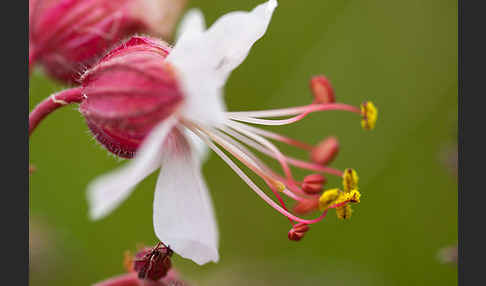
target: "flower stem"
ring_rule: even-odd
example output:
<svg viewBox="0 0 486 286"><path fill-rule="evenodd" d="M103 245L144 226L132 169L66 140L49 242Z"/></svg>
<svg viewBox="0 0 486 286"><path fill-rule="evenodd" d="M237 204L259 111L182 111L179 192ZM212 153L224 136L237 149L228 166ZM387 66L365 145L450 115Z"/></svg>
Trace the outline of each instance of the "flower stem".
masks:
<svg viewBox="0 0 486 286"><path fill-rule="evenodd" d="M39 123L49 114L59 108L65 105L73 103L80 103L83 98L81 90L81 87L77 87L68 89L52 95L44 100L36 106L33 110L29 115L29 137Z"/></svg>

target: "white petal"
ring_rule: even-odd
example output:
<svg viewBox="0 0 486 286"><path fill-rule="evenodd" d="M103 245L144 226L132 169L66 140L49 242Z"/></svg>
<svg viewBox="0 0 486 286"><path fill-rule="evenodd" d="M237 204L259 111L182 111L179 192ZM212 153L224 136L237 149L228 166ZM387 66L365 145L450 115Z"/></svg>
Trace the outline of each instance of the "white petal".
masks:
<svg viewBox="0 0 486 286"><path fill-rule="evenodd" d="M203 33L206 27L204 17L202 13L199 9L194 8L188 11L184 16L179 25L177 32L177 40L183 35L189 36L193 36L192 33L196 33L199 34Z"/></svg>
<svg viewBox="0 0 486 286"><path fill-rule="evenodd" d="M181 145L185 145L186 151L176 153L172 152L170 156L165 156L156 187L154 203L154 227L157 237L163 242L167 244L179 255L192 260L200 265L204 264L210 261L217 262L219 258L218 249L218 236L217 225L210 196L202 176L199 161L191 149L185 138L181 138Z"/></svg>
<svg viewBox="0 0 486 286"><path fill-rule="evenodd" d="M92 219L99 219L107 215L129 196L135 186L146 177L159 168L161 164L162 148L165 139L176 123L176 119L173 117L165 120L153 129L153 130L144 141L136 155L130 162L116 170L108 174L103 175L97 178L88 185L87 196L89 207L89 214Z"/></svg>
<svg viewBox="0 0 486 286"><path fill-rule="evenodd" d="M183 113L184 117L207 124L214 125L223 124L225 107L222 97L222 89L231 71L241 64L248 54L253 44L265 33L274 10L277 5L277 0L271 0L248 12L238 11L229 13L221 17L204 33L189 33L183 34L167 58L168 62L172 63L179 74L183 91L187 97L186 103Z"/></svg>
<svg viewBox="0 0 486 286"><path fill-rule="evenodd" d="M195 134L188 129L185 129L184 132L186 138L189 142L191 144L192 148L197 155L198 160L202 163L203 163L208 159L209 155L209 149L205 142L201 139Z"/></svg>
<svg viewBox="0 0 486 286"><path fill-rule="evenodd" d="M247 56L253 44L265 34L274 10L277 6L277 0L271 0L261 4L249 12L238 11L229 13L218 19L209 29L206 33L207 41L212 45L213 51L212 55L214 63L213 64L220 74L222 84L224 84L231 71L241 64Z"/></svg>

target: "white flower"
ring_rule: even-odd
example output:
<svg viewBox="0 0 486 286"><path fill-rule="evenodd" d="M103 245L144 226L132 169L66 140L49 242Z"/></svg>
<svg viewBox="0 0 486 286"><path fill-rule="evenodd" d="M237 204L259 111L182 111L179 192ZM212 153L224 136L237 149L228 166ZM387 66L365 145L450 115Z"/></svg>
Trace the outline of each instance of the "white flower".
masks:
<svg viewBox="0 0 486 286"><path fill-rule="evenodd" d="M201 138L206 141L208 137L202 130L223 126L227 120L222 89L231 71L241 64L248 54L251 47L265 32L277 4L277 0L270 0L248 12L230 12L219 19L206 31L203 16L199 10L191 10L182 22L180 37L175 46L167 58L167 62L173 66L185 97L184 105L180 110L154 128L142 144L134 159L120 169L96 179L88 188L88 197L91 218L96 219L104 217L128 197L139 182L162 166L155 190L154 207L154 226L157 237L172 248L178 254L199 264L204 264L210 261L218 262L218 230L211 200L201 172L201 162L205 152Z"/></svg>
<svg viewBox="0 0 486 286"><path fill-rule="evenodd" d="M366 101L359 107L334 102L334 92L328 80L320 75L311 79L311 88L316 100L308 105L280 109L256 111L226 112L222 89L229 75L247 56L251 47L265 32L277 4L277 0L270 0L248 12L231 12L218 19L208 30L204 30L204 19L198 10L191 10L181 24L182 30L178 41L165 60L172 66L184 97L182 105L171 115L156 126L144 140L133 160L121 169L97 179L89 186L88 195L91 217L95 219L105 216L121 203L139 182L162 166L156 187L154 203L154 226L157 237L180 255L201 264L218 260L218 231L210 197L201 173L201 164L204 159L207 146L235 171L249 187L269 205L291 220L292 228L288 235L291 240L299 241L310 228L306 225L320 222L325 216L329 209L335 208L340 218L348 219L351 212L350 203L358 203L360 197L355 170L348 169L344 172L327 166L337 152L337 139L326 139L316 146L250 125L281 125L292 124L317 111L342 110L362 116L362 127L369 130L374 127L378 112L371 102ZM319 190L325 180L315 181L315 174L300 182L295 179L289 165L314 172L343 177L343 189ZM221 148L229 153L256 174L271 190L279 202L273 200L239 168ZM285 155L267 138L302 149L310 156L311 161L301 160ZM321 215L314 219L303 219L289 212L280 194L296 202L295 212L321 210ZM274 171L255 155L248 146L278 161L284 174L282 175ZM268 119L283 116L292 116L284 119Z"/></svg>

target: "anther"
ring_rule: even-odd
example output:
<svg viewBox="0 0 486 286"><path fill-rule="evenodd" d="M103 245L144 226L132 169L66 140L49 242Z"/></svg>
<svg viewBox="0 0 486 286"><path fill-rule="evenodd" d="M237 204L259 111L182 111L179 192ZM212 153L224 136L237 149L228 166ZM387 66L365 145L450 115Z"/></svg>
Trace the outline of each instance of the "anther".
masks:
<svg viewBox="0 0 486 286"><path fill-rule="evenodd" d="M316 103L325 104L330 103L334 103L335 101L334 91L329 81L325 76L321 75L317 76L315 76L311 78L310 83L310 88L314 96L315 100Z"/></svg>
<svg viewBox="0 0 486 286"><path fill-rule="evenodd" d="M350 218L352 213L352 209L350 205L344 205L344 206L336 208L336 213L338 218L344 220L345 220Z"/></svg>
<svg viewBox="0 0 486 286"><path fill-rule="evenodd" d="M356 171L355 170L351 168L346 168L348 169L345 169L342 176L342 180L343 188L345 192L350 192L351 190L358 189L358 182L359 178Z"/></svg>
<svg viewBox="0 0 486 286"><path fill-rule="evenodd" d="M303 223L296 223L288 233L288 236L289 240L295 241L299 241L304 237L306 233L309 229L309 227L307 224Z"/></svg>
<svg viewBox="0 0 486 286"><path fill-rule="evenodd" d="M361 194L360 193L357 189L354 189L349 192L344 194L344 200L353 203L359 203L360 201Z"/></svg>
<svg viewBox="0 0 486 286"><path fill-rule="evenodd" d="M342 192L338 189L336 188L334 189L327 190L320 196L319 201L319 209L322 211L326 210L329 207L335 203L335 202L340 196Z"/></svg>
<svg viewBox="0 0 486 286"><path fill-rule="evenodd" d="M316 211L319 207L319 199L306 199L304 200L298 201L296 205L294 207L294 212L298 214L307 214L311 212Z"/></svg>
<svg viewBox="0 0 486 286"><path fill-rule="evenodd" d="M311 160L316 163L323 165L330 163L336 156L339 150L339 143L336 137L330 136L332 137L328 137L322 141L311 151L310 156Z"/></svg>
<svg viewBox="0 0 486 286"><path fill-rule="evenodd" d="M321 192L324 184L326 183L326 179L323 175L319 174L315 173L317 174L312 174L305 177L303 181L302 188L302 190L308 194L312 195L313 194L317 194Z"/></svg>
<svg viewBox="0 0 486 286"><path fill-rule="evenodd" d="M362 116L361 125L365 130L370 130L374 129L377 120L378 112L376 107L373 103L369 101L366 101L362 103L360 107Z"/></svg>
<svg viewBox="0 0 486 286"><path fill-rule="evenodd" d="M286 187L285 186L282 182L278 181L274 181L274 185L276 188L278 192L282 192L284 191Z"/></svg>

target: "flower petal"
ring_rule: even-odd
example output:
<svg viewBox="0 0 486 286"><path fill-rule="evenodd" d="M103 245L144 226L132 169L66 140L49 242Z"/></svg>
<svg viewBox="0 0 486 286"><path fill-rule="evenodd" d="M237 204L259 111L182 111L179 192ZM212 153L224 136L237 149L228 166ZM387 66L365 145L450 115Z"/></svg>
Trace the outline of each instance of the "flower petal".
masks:
<svg viewBox="0 0 486 286"><path fill-rule="evenodd" d="M201 173L200 163L186 138L181 136L178 144L179 152L173 152L169 155L164 157L163 165L157 183L154 202L154 227L157 237L163 242L167 244L177 253L183 257L190 259L200 265L204 264L210 261L217 262L219 258L218 247L218 236L217 225L210 196ZM182 152L180 146L185 146Z"/></svg>
<svg viewBox="0 0 486 286"><path fill-rule="evenodd" d="M193 8L186 13L180 23L177 32L177 40L183 35L188 36L192 36L191 33L195 33L200 34L204 32L206 27L204 17L200 9Z"/></svg>
<svg viewBox="0 0 486 286"><path fill-rule="evenodd" d="M231 71L241 64L247 56L253 44L265 34L274 10L278 5L276 0L271 0L259 5L250 12L237 11L226 14L217 20L208 30L205 36L208 42L212 47L213 67L218 71L223 86Z"/></svg>
<svg viewBox="0 0 486 286"><path fill-rule="evenodd" d="M97 178L88 185L87 196L89 207L89 214L92 219L99 219L107 215L129 196L134 187L142 180L161 166L162 147L167 136L177 122L175 117L170 117L155 127L146 139L145 139L136 155L132 160L122 167L108 174L103 175Z"/></svg>
<svg viewBox="0 0 486 286"><path fill-rule="evenodd" d="M224 115L225 105L221 97L223 94L222 89L231 71L241 64L248 54L253 44L265 33L274 10L277 5L277 0L271 0L258 6L250 12L237 11L226 14L219 19L206 31L202 33L193 32L183 33L173 49L167 58L168 62L172 63L178 73L182 88L187 99L182 112L185 118L211 125L221 125L225 119Z"/></svg>

